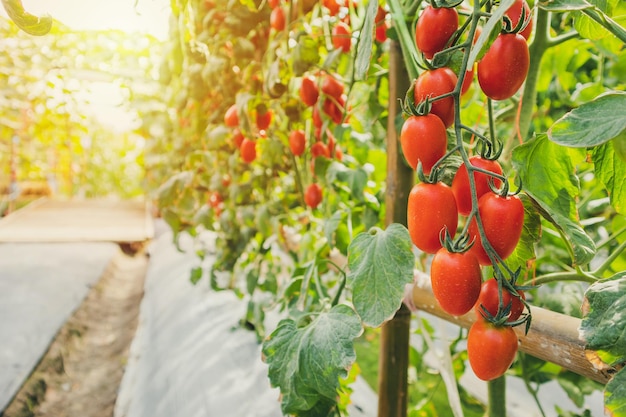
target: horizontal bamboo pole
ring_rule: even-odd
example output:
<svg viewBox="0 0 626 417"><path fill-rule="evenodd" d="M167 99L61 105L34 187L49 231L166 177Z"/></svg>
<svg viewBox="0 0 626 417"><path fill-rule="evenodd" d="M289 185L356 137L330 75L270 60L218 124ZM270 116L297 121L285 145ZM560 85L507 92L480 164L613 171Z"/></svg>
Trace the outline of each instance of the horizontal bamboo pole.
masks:
<svg viewBox="0 0 626 417"><path fill-rule="evenodd" d="M528 334L524 335L524 326L519 326L514 328L520 342L519 349L533 356L559 365L566 369L604 384L610 379L615 370L611 368L602 371L595 368L585 355L584 342L580 340L578 330L581 320L576 318L537 307L531 306L532 324ZM413 307L468 329L476 319L476 315L474 311L458 317L450 315L442 310L430 289L414 285L412 292Z"/></svg>

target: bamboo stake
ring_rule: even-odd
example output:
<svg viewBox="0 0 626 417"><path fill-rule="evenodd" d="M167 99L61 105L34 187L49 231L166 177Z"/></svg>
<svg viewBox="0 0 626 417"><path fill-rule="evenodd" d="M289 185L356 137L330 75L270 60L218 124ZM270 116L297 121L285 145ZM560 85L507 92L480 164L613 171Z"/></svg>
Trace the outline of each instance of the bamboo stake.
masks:
<svg viewBox="0 0 626 417"><path fill-rule="evenodd" d="M404 162L399 141L399 133L396 128L396 119L402 112L398 99L402 99L411 84L405 68L401 50L398 42L390 41L389 72L389 104L387 134L387 152L386 211L385 224L400 223L406 225L408 196L414 181L413 170ZM407 376L409 360L409 340L411 311L403 304L394 318L382 326L381 333L381 343L379 357L379 368L378 391L379 395L378 410L378 417L405 417L407 413Z"/></svg>
<svg viewBox="0 0 626 417"><path fill-rule="evenodd" d="M524 325L514 328L520 342L519 349L533 356L556 364L564 368L603 384L608 381L616 370L611 368L599 370L586 358L584 342L578 338L581 319L576 318L538 307L530 306L533 319L531 328L527 335L524 335ZM452 316L441 309L430 289L415 285L413 289L412 300L416 308L468 329L476 319L475 311L471 311L460 317Z"/></svg>

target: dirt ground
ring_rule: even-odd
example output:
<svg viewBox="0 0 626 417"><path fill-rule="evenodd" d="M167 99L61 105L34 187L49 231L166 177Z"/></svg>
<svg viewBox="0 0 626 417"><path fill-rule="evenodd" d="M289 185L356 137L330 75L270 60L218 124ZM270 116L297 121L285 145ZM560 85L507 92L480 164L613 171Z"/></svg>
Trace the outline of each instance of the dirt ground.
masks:
<svg viewBox="0 0 626 417"><path fill-rule="evenodd" d="M143 285L149 257L141 249L131 257L129 247L125 246L113 257L99 281L90 291L84 301L60 331L37 367L4 413L4 417L112 417L116 398L127 358L130 345L136 330L140 302L143 295Z"/></svg>

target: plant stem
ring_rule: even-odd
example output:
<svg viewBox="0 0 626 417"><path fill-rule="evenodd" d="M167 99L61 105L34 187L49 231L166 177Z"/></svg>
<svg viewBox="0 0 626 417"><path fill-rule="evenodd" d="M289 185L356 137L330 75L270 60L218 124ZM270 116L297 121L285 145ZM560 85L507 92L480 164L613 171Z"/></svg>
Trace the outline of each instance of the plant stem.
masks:
<svg viewBox="0 0 626 417"><path fill-rule="evenodd" d="M611 254L596 270L592 272L595 275L600 275L608 269L614 260L618 258L626 248L626 241L623 241Z"/></svg>
<svg viewBox="0 0 626 417"><path fill-rule="evenodd" d="M552 282L561 281L575 281L593 283L599 279L590 274L585 273L582 271L563 271L561 272L556 272L542 275L532 280L532 285L540 285Z"/></svg>
<svg viewBox="0 0 626 417"><path fill-rule="evenodd" d="M542 57L550 45L548 33L549 29L549 12L538 7L536 17L535 37L529 48L530 56L530 61L528 74L525 83L522 97L522 101L519 122L519 132L521 132L523 142L527 140L532 120L533 113L537 95L537 84Z"/></svg>
<svg viewBox="0 0 626 417"><path fill-rule="evenodd" d="M488 404L487 417L506 417L506 380L504 375L488 382Z"/></svg>

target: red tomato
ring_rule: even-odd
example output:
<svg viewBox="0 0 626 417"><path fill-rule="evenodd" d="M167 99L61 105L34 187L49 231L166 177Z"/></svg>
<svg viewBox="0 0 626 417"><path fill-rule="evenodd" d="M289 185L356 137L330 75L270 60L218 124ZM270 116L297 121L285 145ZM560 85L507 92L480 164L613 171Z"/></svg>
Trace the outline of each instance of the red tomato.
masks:
<svg viewBox="0 0 626 417"><path fill-rule="evenodd" d="M274 9L275 8L279 5L280 1L281 0L268 0L268 4L270 8Z"/></svg>
<svg viewBox="0 0 626 417"><path fill-rule="evenodd" d="M244 139L244 136L239 129L235 129L233 132L233 134L232 138L233 142L237 148L240 148L242 143Z"/></svg>
<svg viewBox="0 0 626 417"><path fill-rule="evenodd" d="M277 7L272 10L270 17L270 25L274 30L279 31L284 30L286 22L285 17L285 13L282 7Z"/></svg>
<svg viewBox="0 0 626 417"><path fill-rule="evenodd" d="M330 16L334 16L338 14L340 9L340 4L336 1L338 0L323 0L323 6L328 9Z"/></svg>
<svg viewBox="0 0 626 417"><path fill-rule="evenodd" d="M316 183L311 183L305 191L304 198L306 205L314 209L319 205L322 200L323 195L321 186Z"/></svg>
<svg viewBox="0 0 626 417"><path fill-rule="evenodd" d="M311 76L305 76L302 80L300 88L300 96L305 105L309 106L313 106L317 102L319 95L319 91L315 77Z"/></svg>
<svg viewBox="0 0 626 417"><path fill-rule="evenodd" d="M327 95L333 97L339 101L344 91L344 87L343 83L336 78L329 74L326 74L322 80L321 89L322 92Z"/></svg>
<svg viewBox="0 0 626 417"><path fill-rule="evenodd" d="M519 34L523 36L527 40L529 39L532 32L532 17L530 8L528 4L525 0L516 0L513 4L504 14L510 19L512 24L512 28L515 28L519 22L522 16L522 10L526 11L525 12L525 17L527 20L527 25Z"/></svg>
<svg viewBox="0 0 626 417"><path fill-rule="evenodd" d="M491 278L482 283L481 290L475 308L476 313L478 318L482 318L484 312L482 308L483 306L494 318L498 311L499 304L498 285L496 278ZM503 287L502 292L503 304L503 308L510 308L510 309L507 321L510 322L517 320L521 315L524 309L524 305L521 299L510 293L507 289ZM523 291L517 290L522 299L525 299L525 295Z"/></svg>
<svg viewBox="0 0 626 417"><path fill-rule="evenodd" d="M313 124L316 129L320 129L320 134L321 132L321 128L323 124L323 121L320 112L319 106L313 106L312 117Z"/></svg>
<svg viewBox="0 0 626 417"><path fill-rule="evenodd" d="M382 24L376 26L375 31L375 38L377 42L382 43L386 41L388 37L387 35L387 31L391 25L387 22L383 22Z"/></svg>
<svg viewBox="0 0 626 417"><path fill-rule="evenodd" d="M323 156L327 158L330 158L330 153L328 148L327 145L322 142L315 142L311 147L311 154L313 158L317 158L318 157Z"/></svg>
<svg viewBox="0 0 626 417"><path fill-rule="evenodd" d="M295 130L290 133L289 138L289 145L292 152L294 156L298 156L302 155L305 149L306 145L306 138L304 130Z"/></svg>
<svg viewBox="0 0 626 417"><path fill-rule="evenodd" d="M402 151L407 161L412 168L416 169L419 161L421 161L423 171L428 176L433 166L439 159L445 155L447 147L447 137L446 128L441 119L431 113L423 116L411 116L405 121L401 130L400 137Z"/></svg>
<svg viewBox="0 0 626 417"><path fill-rule="evenodd" d="M457 77L451 69L445 67L432 70L424 71L417 79L415 83L414 94L414 100L417 105L428 97L433 98L453 91L457 82ZM444 123L445 127L450 127L454 121L454 98L451 96L436 101L432 101L431 113L437 115Z"/></svg>
<svg viewBox="0 0 626 417"><path fill-rule="evenodd" d="M479 199L478 205L478 209L485 233L487 239L497 254L504 260L514 251L520 239L523 227L524 219L524 207L522 201L516 196L512 196L502 197L492 192L488 192ZM481 265L491 265L492 263L484 249L482 242L479 235L478 228L475 217L470 224L468 231L470 237L475 237L475 242L470 250L475 254Z"/></svg>
<svg viewBox="0 0 626 417"><path fill-rule="evenodd" d="M451 189L444 183L440 182L435 184L419 183L412 188L408 198L407 217L407 226L413 242L419 249L427 253L435 253L442 247L440 238L443 234L443 229L446 228L451 237L455 235L458 223L458 215L454 198Z"/></svg>
<svg viewBox="0 0 626 417"><path fill-rule="evenodd" d="M500 34L493 43L478 64L477 70L478 80L481 88L486 96L494 100L503 100L512 97L519 89L526 78L528 72L530 59L528 47L526 40L520 34Z"/></svg>
<svg viewBox="0 0 626 417"><path fill-rule="evenodd" d="M341 96L339 101L333 98L327 97L323 103L323 110L326 115L328 115L335 124L340 124L343 120L343 110L344 100Z"/></svg>
<svg viewBox="0 0 626 417"><path fill-rule="evenodd" d="M469 90L472 84L474 77L474 67L472 67L472 69L466 71L466 72L461 88L461 95L462 95L466 94Z"/></svg>
<svg viewBox="0 0 626 417"><path fill-rule="evenodd" d="M445 49L447 43L458 28L459 22L457 11L453 8L434 8L429 4L421 14L416 25L415 37L417 48L424 53L424 56L429 59L433 58L434 54Z"/></svg>
<svg viewBox="0 0 626 417"><path fill-rule="evenodd" d="M224 116L224 121L225 125L230 127L234 127L238 126L239 122L238 115L238 110L236 104L234 104L228 108Z"/></svg>
<svg viewBox="0 0 626 417"><path fill-rule="evenodd" d="M340 49L346 53L350 51L351 45L351 30L349 26L345 23L340 21L335 26L332 31L332 41L333 45L336 49Z"/></svg>
<svg viewBox="0 0 626 417"><path fill-rule="evenodd" d="M496 326L483 319L479 319L470 326L467 339L467 347L469 363L476 376L482 380L487 381L492 380L501 376L506 372L513 362L518 348L518 340L513 328L506 326Z"/></svg>
<svg viewBox="0 0 626 417"><path fill-rule="evenodd" d="M273 114L271 110L268 110L263 113L257 112L256 114L255 121L256 119L256 124L259 130L265 130L269 127L272 120L272 118Z"/></svg>
<svg viewBox="0 0 626 417"><path fill-rule="evenodd" d="M450 252L445 248L441 248L436 253L433 258L431 266L431 281L433 293L439 304L443 310L452 315L459 316L469 312L475 305L478 299L480 293L482 280L480 266L475 256L471 252L456 253Z"/></svg>
<svg viewBox="0 0 626 417"><path fill-rule="evenodd" d="M463 163L458 169L452 181L452 188L457 204L459 214L466 216L470 214L472 208L471 193L467 168ZM495 187L500 187L501 183L500 179L488 175L481 172L474 171L473 175L478 199L490 190L489 184L490 178L493 178ZM480 156L471 156L469 160L472 166L501 175L503 174L502 168L497 161L485 159Z"/></svg>
<svg viewBox="0 0 626 417"><path fill-rule="evenodd" d="M240 149L241 157L244 162L249 163L253 162L256 158L256 142L247 138L245 138L242 143Z"/></svg>

